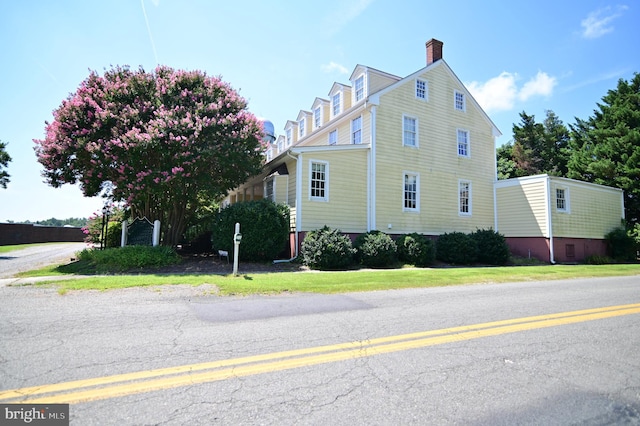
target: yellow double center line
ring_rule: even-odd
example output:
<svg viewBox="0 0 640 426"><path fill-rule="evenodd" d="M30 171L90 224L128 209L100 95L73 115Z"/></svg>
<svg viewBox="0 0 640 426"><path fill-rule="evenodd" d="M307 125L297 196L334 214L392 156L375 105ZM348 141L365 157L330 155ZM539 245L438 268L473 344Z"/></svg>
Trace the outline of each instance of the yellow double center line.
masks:
<svg viewBox="0 0 640 426"><path fill-rule="evenodd" d="M0 391L0 403L28 402L33 403L79 403L222 380L358 358L492 336L596 320L640 313L640 303L498 321L373 339L238 358L130 373L25 388Z"/></svg>

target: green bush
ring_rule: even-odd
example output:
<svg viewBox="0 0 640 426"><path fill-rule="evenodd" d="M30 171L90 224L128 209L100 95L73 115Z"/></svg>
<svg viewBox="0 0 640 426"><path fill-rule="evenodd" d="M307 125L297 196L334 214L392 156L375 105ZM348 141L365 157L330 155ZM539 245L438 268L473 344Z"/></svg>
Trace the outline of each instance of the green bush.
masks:
<svg viewBox="0 0 640 426"><path fill-rule="evenodd" d="M398 249L398 256L401 261L420 267L429 266L435 261L435 243L430 239L418 233L411 233L413 234L402 235L395 241Z"/></svg>
<svg viewBox="0 0 640 426"><path fill-rule="evenodd" d="M477 245L475 240L470 235L459 232L453 232L440 235L436 243L436 253L437 259L446 263L462 265L470 264L475 262L477 258Z"/></svg>
<svg viewBox="0 0 640 426"><path fill-rule="evenodd" d="M341 234L339 230L333 229L326 226L318 230L314 230L307 233L302 243L300 252L303 264L313 269L332 270L347 269L353 262L353 257L355 250L352 246L351 240L346 236Z"/></svg>
<svg viewBox="0 0 640 426"><path fill-rule="evenodd" d="M636 260L637 245L634 237L623 228L617 228L605 235L605 239L607 242L609 255L614 259L620 261L625 261Z"/></svg>
<svg viewBox="0 0 640 426"><path fill-rule="evenodd" d="M484 264L495 265L504 265L510 260L510 250L503 235L500 234L492 229L481 229L471 233L471 237L475 240L477 248L477 256L476 261Z"/></svg>
<svg viewBox="0 0 640 426"><path fill-rule="evenodd" d="M393 265L397 260L397 248L396 244L390 236L380 231L374 230L358 236L353 244L356 251L356 257L359 263L365 266L374 268L379 267L387 267Z"/></svg>
<svg viewBox="0 0 640 426"><path fill-rule="evenodd" d="M609 264L613 263L613 259L607 256L595 255L591 255L587 257L586 257L584 262L587 264L592 265L602 265Z"/></svg>
<svg viewBox="0 0 640 426"><path fill-rule="evenodd" d="M106 247L121 247L122 230L122 222L109 222L107 229Z"/></svg>
<svg viewBox="0 0 640 426"><path fill-rule="evenodd" d="M179 263L181 259L179 255L170 247L160 246L155 247L149 246L126 246L121 248L108 248L103 250L93 249L85 249L78 254L78 259L94 265L97 273L117 272L121 272L134 269L159 267L171 265Z"/></svg>
<svg viewBox="0 0 640 426"><path fill-rule="evenodd" d="M284 249L289 237L289 209L287 205L276 204L269 200L264 199L260 200L236 203L221 210L218 214L214 223L211 237L212 245L215 250L224 250L233 253L234 245L233 239L236 223L240 223L240 231L242 235L242 240L240 245L239 256L241 260L255 261L274 260Z"/></svg>

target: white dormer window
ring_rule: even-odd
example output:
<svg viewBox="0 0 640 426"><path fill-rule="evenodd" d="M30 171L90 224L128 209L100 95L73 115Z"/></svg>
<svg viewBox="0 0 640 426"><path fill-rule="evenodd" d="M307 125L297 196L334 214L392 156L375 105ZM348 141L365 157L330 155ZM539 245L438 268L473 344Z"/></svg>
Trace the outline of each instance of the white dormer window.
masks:
<svg viewBox="0 0 640 426"><path fill-rule="evenodd" d="M289 146L291 145L293 140L293 136L291 127L290 127L286 129L286 145Z"/></svg>
<svg viewBox="0 0 640 426"><path fill-rule="evenodd" d="M331 104L332 112L332 113L334 117L340 114L341 110L341 93L337 93L332 96L331 100L332 106Z"/></svg>
<svg viewBox="0 0 640 426"><path fill-rule="evenodd" d="M322 110L321 106L316 107L313 112L314 118L314 128L318 128L321 126L322 122Z"/></svg>
<svg viewBox="0 0 640 426"><path fill-rule="evenodd" d="M454 95L455 99L454 98L455 105L455 109L459 111L466 111L466 104L465 97L464 93L461 92L456 90Z"/></svg>
<svg viewBox="0 0 640 426"><path fill-rule="evenodd" d="M299 139L303 138L305 135L305 118L303 118L298 122L299 132Z"/></svg>
<svg viewBox="0 0 640 426"><path fill-rule="evenodd" d="M426 100L424 101L428 100L428 85L427 81L421 79L417 79L415 85L416 92L415 95L417 99Z"/></svg>
<svg viewBox="0 0 640 426"><path fill-rule="evenodd" d="M280 140L277 147L278 153L280 153L284 151L284 142L281 140ZM289 144L289 139L287 139L287 147Z"/></svg>
<svg viewBox="0 0 640 426"><path fill-rule="evenodd" d="M355 90L355 101L357 102L363 99L364 97L364 75L362 75L356 79L355 82L354 86Z"/></svg>

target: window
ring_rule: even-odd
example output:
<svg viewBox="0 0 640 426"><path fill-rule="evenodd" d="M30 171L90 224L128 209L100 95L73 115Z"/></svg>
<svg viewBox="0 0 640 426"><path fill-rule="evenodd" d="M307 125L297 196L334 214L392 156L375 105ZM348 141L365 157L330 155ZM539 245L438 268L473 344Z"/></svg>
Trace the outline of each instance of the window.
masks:
<svg viewBox="0 0 640 426"><path fill-rule="evenodd" d="M313 113L314 115L314 128L316 128L320 127L321 123L321 107L316 107L318 108L315 108Z"/></svg>
<svg viewBox="0 0 640 426"><path fill-rule="evenodd" d="M416 98L424 100L428 100L428 86L426 81L425 80L417 79L416 82Z"/></svg>
<svg viewBox="0 0 640 426"><path fill-rule="evenodd" d="M458 156L469 157L470 155L469 136L469 132L465 130L457 129L457 142Z"/></svg>
<svg viewBox="0 0 640 426"><path fill-rule="evenodd" d="M569 198L568 189L564 188L556 188L556 207L557 211L564 212L569 212Z"/></svg>
<svg viewBox="0 0 640 426"><path fill-rule="evenodd" d="M413 147L418 147L418 135L417 131L418 127L418 121L416 118L408 116L403 116L403 145Z"/></svg>
<svg viewBox="0 0 640 426"><path fill-rule="evenodd" d="M275 179L271 178L265 182L265 198L267 199L275 202L274 184L274 180Z"/></svg>
<svg viewBox="0 0 640 426"><path fill-rule="evenodd" d="M364 75L362 75L355 80L355 101L357 102L363 99L364 97Z"/></svg>
<svg viewBox="0 0 640 426"><path fill-rule="evenodd" d="M337 93L332 96L332 113L334 117L340 114L341 110L341 94Z"/></svg>
<svg viewBox="0 0 640 426"><path fill-rule="evenodd" d="M290 127L286 129L286 145L289 146L291 145L293 138L292 134L292 130Z"/></svg>
<svg viewBox="0 0 640 426"><path fill-rule="evenodd" d="M334 130L329 133L328 140L329 145L336 145L337 143L337 130Z"/></svg>
<svg viewBox="0 0 640 426"><path fill-rule="evenodd" d="M459 183L459 215L471 215L471 182L460 180Z"/></svg>
<svg viewBox="0 0 640 426"><path fill-rule="evenodd" d="M418 196L419 192L419 182L418 175L414 173L404 173L403 210L406 211L419 211L419 200Z"/></svg>
<svg viewBox="0 0 640 426"><path fill-rule="evenodd" d="M361 116L352 120L351 129L352 139L351 137L352 144L361 144L362 142L362 118Z"/></svg>
<svg viewBox="0 0 640 426"><path fill-rule="evenodd" d="M328 163L311 161L310 164L310 199L321 201L328 201Z"/></svg>
<svg viewBox="0 0 640 426"><path fill-rule="evenodd" d="M281 139L278 143L277 149L278 153L280 153L284 151L284 143ZM290 139L288 138L287 140L289 141ZM289 144L288 142L287 144Z"/></svg>
<svg viewBox="0 0 640 426"><path fill-rule="evenodd" d="M303 138L305 135L305 119L303 118L299 121L298 125L299 129L299 139Z"/></svg>
<svg viewBox="0 0 640 426"><path fill-rule="evenodd" d="M457 91L455 91L455 109L461 111L466 111L466 106L465 97L464 93Z"/></svg>

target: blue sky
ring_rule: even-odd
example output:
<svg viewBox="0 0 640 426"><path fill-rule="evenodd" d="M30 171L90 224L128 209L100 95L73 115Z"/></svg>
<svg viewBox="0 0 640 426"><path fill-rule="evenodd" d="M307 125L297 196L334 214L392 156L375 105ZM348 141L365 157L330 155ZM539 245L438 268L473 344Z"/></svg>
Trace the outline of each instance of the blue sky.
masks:
<svg viewBox="0 0 640 426"><path fill-rule="evenodd" d="M88 217L102 206L101 198L84 199L78 187L49 188L40 176L41 168L35 157L32 140L44 137L44 120L52 120L52 112L87 77L90 69L100 72L112 65L141 66L150 71L160 63L179 69L197 69L221 76L245 97L253 114L270 119L281 134L287 119L295 120L300 109L308 110L316 97L326 97L334 81L346 83L357 63L403 77L425 67L425 42L432 37L444 42L443 57L479 101L503 134L496 145L511 141L513 124L520 121L518 113L524 110L541 121L546 110L552 110L567 124L574 122L574 117L588 118L607 91L615 88L619 78L630 80L635 72L640 72L640 3L628 0L619 3L606 1L456 1L326 0L321 2L181 0L44 1L28 0L0 2L0 36L2 63L0 70L0 140L8 143L10 183L7 189L0 189L0 221L42 220L49 218Z"/></svg>

